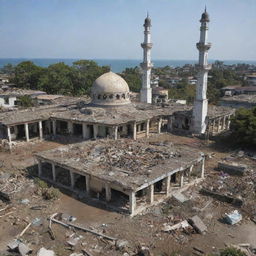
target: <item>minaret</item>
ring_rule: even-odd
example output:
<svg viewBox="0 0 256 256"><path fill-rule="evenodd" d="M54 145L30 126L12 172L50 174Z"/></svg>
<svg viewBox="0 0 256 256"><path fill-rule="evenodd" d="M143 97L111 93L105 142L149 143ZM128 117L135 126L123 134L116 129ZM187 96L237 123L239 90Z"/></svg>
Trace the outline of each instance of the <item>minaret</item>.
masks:
<svg viewBox="0 0 256 256"><path fill-rule="evenodd" d="M199 52L199 61L198 65L199 69L197 76L196 96L194 104L193 113L193 123L192 121L193 126L192 128L194 133L200 134L204 134L206 129L206 120L208 108L207 90L207 86L208 72L211 68L211 65L208 64L208 51L212 45L207 42L208 32L208 28L209 16L205 9L205 10L201 17L200 37L200 41L196 45Z"/></svg>
<svg viewBox="0 0 256 256"><path fill-rule="evenodd" d="M152 49L151 36L150 30L151 24L151 20L148 15L147 16L144 23L145 30L144 31L144 42L140 45L143 49L143 61L140 65L143 71L142 82L142 87L140 91L140 101L146 103L152 103L152 91L150 83L151 77L151 70L153 66L151 62L151 47Z"/></svg>

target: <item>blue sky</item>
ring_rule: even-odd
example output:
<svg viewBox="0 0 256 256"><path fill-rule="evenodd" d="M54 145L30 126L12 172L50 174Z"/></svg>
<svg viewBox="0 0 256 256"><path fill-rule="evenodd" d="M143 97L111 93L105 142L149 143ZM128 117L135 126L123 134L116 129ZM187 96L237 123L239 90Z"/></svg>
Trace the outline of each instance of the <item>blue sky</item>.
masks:
<svg viewBox="0 0 256 256"><path fill-rule="evenodd" d="M140 44L143 40L143 22L148 10L152 20L152 40L154 45L152 51L152 59L197 59L198 55L195 45L199 38L200 17L206 3L211 20L209 34L209 40L213 45L209 53L209 59L238 60L256 60L256 0L0 0L0 58L6 58L10 57L17 58L21 57L36 58L90 58L139 59L143 56Z"/></svg>

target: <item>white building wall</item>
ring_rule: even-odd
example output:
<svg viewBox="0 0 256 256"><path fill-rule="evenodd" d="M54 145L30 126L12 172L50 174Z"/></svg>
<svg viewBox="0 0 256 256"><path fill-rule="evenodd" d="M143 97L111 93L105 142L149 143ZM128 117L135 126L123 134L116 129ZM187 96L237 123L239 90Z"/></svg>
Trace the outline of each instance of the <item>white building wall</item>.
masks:
<svg viewBox="0 0 256 256"><path fill-rule="evenodd" d="M15 105L15 101L18 99L14 96L9 97L9 104L5 104L5 100L6 96L4 97L0 97L0 106L3 107L14 107Z"/></svg>

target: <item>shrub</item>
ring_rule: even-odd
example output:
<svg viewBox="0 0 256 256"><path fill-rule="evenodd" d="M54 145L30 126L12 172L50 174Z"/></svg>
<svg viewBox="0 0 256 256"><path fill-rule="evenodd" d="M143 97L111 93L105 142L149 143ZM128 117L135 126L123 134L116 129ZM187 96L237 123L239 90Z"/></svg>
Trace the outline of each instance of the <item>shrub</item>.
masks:
<svg viewBox="0 0 256 256"><path fill-rule="evenodd" d="M55 200L59 198L60 196L60 191L58 189L51 187L50 188L44 189L42 193L43 198L46 200Z"/></svg>
<svg viewBox="0 0 256 256"><path fill-rule="evenodd" d="M224 249L220 252L220 256L246 256L246 254L240 250L235 248L230 247L225 249Z"/></svg>
<svg viewBox="0 0 256 256"><path fill-rule="evenodd" d="M35 185L36 183L39 187L39 188L43 189L47 189L48 187L47 183L39 178L35 178L34 183L35 181Z"/></svg>

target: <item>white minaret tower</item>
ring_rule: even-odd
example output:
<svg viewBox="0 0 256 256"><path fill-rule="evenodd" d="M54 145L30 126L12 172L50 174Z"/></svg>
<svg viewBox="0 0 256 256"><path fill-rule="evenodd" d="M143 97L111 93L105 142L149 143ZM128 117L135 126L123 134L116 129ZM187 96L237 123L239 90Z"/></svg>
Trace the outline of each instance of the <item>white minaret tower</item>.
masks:
<svg viewBox="0 0 256 256"><path fill-rule="evenodd" d="M200 37L200 41L196 45L199 52L199 71L197 77L196 96L194 104L193 113L193 123L192 121L193 126L192 128L194 133L200 134L204 134L206 129L206 120L208 108L207 91L207 86L208 72L211 68L211 64L210 66L207 59L208 55L208 51L212 45L207 42L208 32L208 28L209 16L205 9L205 10L201 17Z"/></svg>
<svg viewBox="0 0 256 256"><path fill-rule="evenodd" d="M144 23L145 30L144 31L144 42L140 45L143 49L143 61L140 65L143 71L142 83L142 87L140 91L140 101L146 103L152 103L152 91L150 83L151 77L151 70L153 66L151 62L151 47L152 49L151 36L150 30L151 24L151 20L148 15L147 16Z"/></svg>

